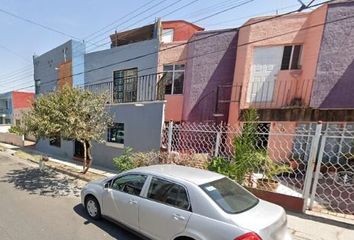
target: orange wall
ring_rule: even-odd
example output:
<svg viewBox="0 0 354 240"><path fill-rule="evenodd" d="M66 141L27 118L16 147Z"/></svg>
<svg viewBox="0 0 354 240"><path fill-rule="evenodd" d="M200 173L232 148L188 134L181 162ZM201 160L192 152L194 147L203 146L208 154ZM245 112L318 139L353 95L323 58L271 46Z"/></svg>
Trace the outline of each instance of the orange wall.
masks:
<svg viewBox="0 0 354 240"><path fill-rule="evenodd" d="M63 63L59 65L59 80L57 84L59 89L63 88L64 85L67 85L72 86L72 62L70 61Z"/></svg>
<svg viewBox="0 0 354 240"><path fill-rule="evenodd" d="M186 55L187 45L184 45L163 51L159 51L158 66L158 72L163 72L163 64L186 64ZM182 121L183 103L183 94L177 95L166 95L165 120L168 121ZM164 43L160 45L160 50L172 47L173 46L179 45L182 43Z"/></svg>
<svg viewBox="0 0 354 240"><path fill-rule="evenodd" d="M193 24L183 21L163 21L162 24L162 28L165 29L174 29L174 37L173 41L185 41L191 38L195 32L201 31L204 30L204 29Z"/></svg>
<svg viewBox="0 0 354 240"><path fill-rule="evenodd" d="M270 128L267 151L271 159L279 162L292 160L292 153L294 142L294 136L296 129L296 122L272 122Z"/></svg>
<svg viewBox="0 0 354 240"><path fill-rule="evenodd" d="M165 113L165 121L178 121L178 122L182 120L183 104L184 96L182 95L166 95L165 99L167 103L166 102Z"/></svg>
<svg viewBox="0 0 354 240"><path fill-rule="evenodd" d="M14 91L13 93L12 91L13 106L14 110L18 109L29 108L32 106L32 103L34 99L34 93L24 92L18 92Z"/></svg>
<svg viewBox="0 0 354 240"><path fill-rule="evenodd" d="M303 46L300 63L302 66L302 70L281 70L277 75L275 82L275 87L273 97L273 101L267 104L267 108L278 108L283 107L284 99L289 101L296 97L300 97L307 106L309 103L313 80L315 76L317 62L319 53L323 30L323 25L316 26L319 24L324 23L328 6L323 6L310 13L301 13L262 22L244 27L240 28L233 86L242 86L240 102L234 102L230 104L229 124L233 124L238 121L240 110L251 106L246 100L248 89L248 84L250 80L251 67L253 60L253 48L258 47L276 46L283 45L302 44ZM245 25L262 20L262 18L258 18L249 20ZM236 99L236 88L233 88L232 99ZM263 106L251 105L256 108Z"/></svg>

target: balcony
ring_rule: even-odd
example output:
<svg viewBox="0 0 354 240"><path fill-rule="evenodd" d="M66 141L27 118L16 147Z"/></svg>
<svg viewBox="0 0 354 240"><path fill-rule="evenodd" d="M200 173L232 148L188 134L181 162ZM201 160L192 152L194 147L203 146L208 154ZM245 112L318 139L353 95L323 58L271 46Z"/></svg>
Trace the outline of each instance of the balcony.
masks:
<svg viewBox="0 0 354 240"><path fill-rule="evenodd" d="M90 84L86 85L85 89L91 92L98 94L105 94L107 97L107 104L131 103L138 102L149 102L153 101L164 100L164 92L165 86L164 82L162 78L163 74L161 72L157 74L153 74L145 75L137 77L126 77L109 81Z"/></svg>
<svg viewBox="0 0 354 240"><path fill-rule="evenodd" d="M303 79L290 78L286 79L278 79L270 81L254 82L249 82L245 89L241 94L241 108L249 108L251 107L261 109L295 108L299 108L308 107L309 105L312 88L312 79Z"/></svg>

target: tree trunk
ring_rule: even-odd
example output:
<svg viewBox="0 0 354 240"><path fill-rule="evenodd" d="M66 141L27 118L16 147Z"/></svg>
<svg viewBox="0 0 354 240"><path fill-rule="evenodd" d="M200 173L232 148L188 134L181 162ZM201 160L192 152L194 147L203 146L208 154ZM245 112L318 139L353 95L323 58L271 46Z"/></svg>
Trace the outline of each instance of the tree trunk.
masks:
<svg viewBox="0 0 354 240"><path fill-rule="evenodd" d="M86 150L87 152L86 147L86 141L82 141L83 146L84 150L84 154L83 165L83 169L82 173L84 174L86 173L88 169L87 168L87 164L85 163L87 163L86 159L87 159L86 155L87 157Z"/></svg>
<svg viewBox="0 0 354 240"><path fill-rule="evenodd" d="M84 141L84 156L85 168L83 172L84 175L87 172L91 166L92 162L91 149L91 145L90 141ZM87 145L87 149L86 147Z"/></svg>

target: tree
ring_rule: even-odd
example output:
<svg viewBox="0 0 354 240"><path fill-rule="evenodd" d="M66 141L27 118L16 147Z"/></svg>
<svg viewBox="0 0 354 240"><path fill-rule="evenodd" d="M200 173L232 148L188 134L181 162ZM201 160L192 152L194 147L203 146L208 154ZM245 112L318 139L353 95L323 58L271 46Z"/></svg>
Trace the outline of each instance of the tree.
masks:
<svg viewBox="0 0 354 240"><path fill-rule="evenodd" d="M72 141L76 140L82 143L84 150L83 173L87 172L93 161L91 153L92 145L92 141L100 142L104 142L104 135L107 129L112 123L112 118L105 109L106 95L97 95L84 89L74 88L69 86L65 86L59 90L37 97L33 103L33 108L28 112L24 114L24 121L25 131L34 135L39 139L52 139L59 136L64 140Z"/></svg>

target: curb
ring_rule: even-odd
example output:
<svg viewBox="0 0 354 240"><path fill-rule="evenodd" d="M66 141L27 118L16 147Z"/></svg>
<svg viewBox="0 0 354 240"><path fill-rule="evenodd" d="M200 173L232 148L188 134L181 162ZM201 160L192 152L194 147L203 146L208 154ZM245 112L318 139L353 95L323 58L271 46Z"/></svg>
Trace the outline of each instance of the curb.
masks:
<svg viewBox="0 0 354 240"><path fill-rule="evenodd" d="M46 164L44 164L44 166L64 174L76 178L74 179L79 179L83 181L88 182L95 180L90 178L82 174L70 171L70 170L64 168ZM21 158L14 155L16 151L13 153L12 153L5 151L6 152L10 154L12 156L22 160L26 160L30 162L34 163L38 165L38 162L34 160L27 158ZM99 177L104 178L106 177L106 176L95 173L93 173Z"/></svg>

